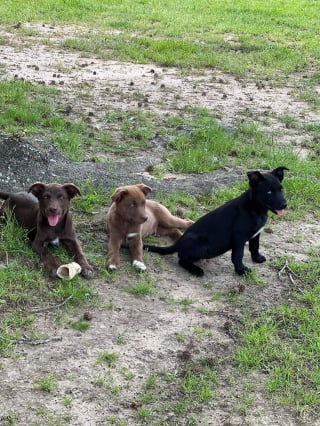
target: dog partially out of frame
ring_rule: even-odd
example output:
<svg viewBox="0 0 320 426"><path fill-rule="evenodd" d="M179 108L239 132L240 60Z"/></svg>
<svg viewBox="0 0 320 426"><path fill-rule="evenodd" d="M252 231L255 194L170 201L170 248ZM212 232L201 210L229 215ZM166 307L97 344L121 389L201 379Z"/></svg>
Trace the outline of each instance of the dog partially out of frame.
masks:
<svg viewBox="0 0 320 426"><path fill-rule="evenodd" d="M3 204L2 208L2 212L10 210L18 223L28 231L28 236L32 242L32 248L40 257L40 262L43 267L50 272L51 277L55 277L59 265L56 259L48 250L49 244L56 245L61 241L67 248L76 261L81 267L81 274L85 277L91 277L93 274L93 269L87 261L83 253L80 243L76 237L75 231L69 210L70 200L77 195L80 195L80 191L73 183L67 183L63 185L57 184L45 184L40 182L36 182L25 192L12 193L4 192L0 192L0 198L6 200Z"/></svg>
<svg viewBox="0 0 320 426"><path fill-rule="evenodd" d="M268 210L282 217L287 204L282 192L282 182L284 175L284 170L289 170L285 167L279 167L270 172L264 173L253 171L247 173L249 181L249 189L236 198L203 216L185 231L182 237L169 247L160 247L146 244L143 249L162 254L171 254L177 252L180 265L194 275L203 276L204 270L193 263L203 259L210 259L231 250L231 259L237 274L242 275L251 270L243 264L244 247L246 242L249 241L249 248L253 262L260 263L265 262L266 258L259 253L259 242L260 234L267 220Z"/></svg>
<svg viewBox="0 0 320 426"><path fill-rule="evenodd" d="M146 199L146 196L151 192L151 188L143 184L137 184L120 187L115 191L111 198L112 202L107 214L107 231L109 235L108 250L108 258L107 265L109 270L114 270L118 268L120 264L119 252L122 244L128 246L131 253L132 263L139 271L147 270L142 257L143 248L142 237L149 235L169 236L176 241L182 234L181 229L187 229L194 221L173 216L166 207L155 201Z"/></svg>

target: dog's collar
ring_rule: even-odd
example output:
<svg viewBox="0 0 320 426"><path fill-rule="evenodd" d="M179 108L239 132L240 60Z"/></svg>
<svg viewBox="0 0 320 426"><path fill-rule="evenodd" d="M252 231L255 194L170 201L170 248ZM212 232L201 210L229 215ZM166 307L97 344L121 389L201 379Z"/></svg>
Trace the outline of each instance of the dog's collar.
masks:
<svg viewBox="0 0 320 426"><path fill-rule="evenodd" d="M264 230L264 226L263 226L249 239L252 239L256 237L258 235Z"/></svg>

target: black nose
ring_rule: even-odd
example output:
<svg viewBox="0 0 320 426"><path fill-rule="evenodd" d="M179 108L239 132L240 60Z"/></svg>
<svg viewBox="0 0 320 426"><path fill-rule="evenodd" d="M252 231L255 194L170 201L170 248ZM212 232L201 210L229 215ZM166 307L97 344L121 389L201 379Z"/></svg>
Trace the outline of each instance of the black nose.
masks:
<svg viewBox="0 0 320 426"><path fill-rule="evenodd" d="M50 208L49 209L49 213L54 214L58 213L57 212L57 209L52 207Z"/></svg>

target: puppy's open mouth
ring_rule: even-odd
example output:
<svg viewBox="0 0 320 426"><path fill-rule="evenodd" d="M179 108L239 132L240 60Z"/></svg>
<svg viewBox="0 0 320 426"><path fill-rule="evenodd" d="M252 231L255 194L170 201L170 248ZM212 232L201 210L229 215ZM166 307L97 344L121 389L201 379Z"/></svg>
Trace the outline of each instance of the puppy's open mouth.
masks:
<svg viewBox="0 0 320 426"><path fill-rule="evenodd" d="M60 215L52 215L48 216L48 222L51 227L53 227L57 225L60 219Z"/></svg>

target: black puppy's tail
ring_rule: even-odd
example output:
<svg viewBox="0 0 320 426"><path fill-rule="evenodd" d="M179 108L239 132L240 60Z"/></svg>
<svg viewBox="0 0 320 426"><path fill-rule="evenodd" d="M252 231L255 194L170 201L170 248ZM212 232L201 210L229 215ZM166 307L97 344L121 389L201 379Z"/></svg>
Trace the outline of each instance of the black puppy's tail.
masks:
<svg viewBox="0 0 320 426"><path fill-rule="evenodd" d="M10 194L5 192L0 192L0 199L7 200L10 196Z"/></svg>
<svg viewBox="0 0 320 426"><path fill-rule="evenodd" d="M178 240L177 242L170 246L164 247L156 246L148 244L144 244L143 247L144 250L161 254L161 255L172 254L176 252L178 247Z"/></svg>

